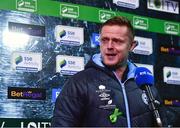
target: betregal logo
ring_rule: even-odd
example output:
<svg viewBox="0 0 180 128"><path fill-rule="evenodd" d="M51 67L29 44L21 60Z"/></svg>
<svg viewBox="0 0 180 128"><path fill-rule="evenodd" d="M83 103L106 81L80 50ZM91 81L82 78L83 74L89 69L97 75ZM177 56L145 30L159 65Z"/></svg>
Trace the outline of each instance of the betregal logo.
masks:
<svg viewBox="0 0 180 128"><path fill-rule="evenodd" d="M45 100L46 98L46 90L42 88L28 88L12 87L8 87L8 99L24 99L39 100Z"/></svg>

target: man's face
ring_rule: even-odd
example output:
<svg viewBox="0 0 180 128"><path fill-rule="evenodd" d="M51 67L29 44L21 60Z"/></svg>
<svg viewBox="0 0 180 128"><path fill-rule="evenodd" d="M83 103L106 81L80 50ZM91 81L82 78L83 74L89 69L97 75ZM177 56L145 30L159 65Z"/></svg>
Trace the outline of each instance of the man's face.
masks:
<svg viewBox="0 0 180 128"><path fill-rule="evenodd" d="M100 36L100 49L103 60L103 63L108 66L112 67L113 66L121 65L125 62L128 57L128 52L134 48L132 44L134 43L130 40L129 31L127 27L125 26L112 25L112 26L107 25L102 28Z"/></svg>

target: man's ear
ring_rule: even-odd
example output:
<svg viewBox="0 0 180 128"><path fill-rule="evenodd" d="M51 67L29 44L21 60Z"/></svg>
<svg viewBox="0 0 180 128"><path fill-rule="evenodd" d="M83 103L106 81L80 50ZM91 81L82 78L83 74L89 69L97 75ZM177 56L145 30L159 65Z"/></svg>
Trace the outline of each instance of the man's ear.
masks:
<svg viewBox="0 0 180 128"><path fill-rule="evenodd" d="M137 41L133 41L131 42L130 51L134 51L133 50L138 44L138 42Z"/></svg>

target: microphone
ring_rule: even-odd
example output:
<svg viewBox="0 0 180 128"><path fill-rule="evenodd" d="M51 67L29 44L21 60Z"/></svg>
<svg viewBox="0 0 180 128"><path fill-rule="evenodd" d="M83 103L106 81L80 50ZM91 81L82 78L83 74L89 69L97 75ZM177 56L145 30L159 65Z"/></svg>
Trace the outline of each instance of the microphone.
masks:
<svg viewBox="0 0 180 128"><path fill-rule="evenodd" d="M138 87L146 92L147 95L149 100L149 104L153 111L154 116L156 120L157 125L160 127L162 127L162 122L158 111L155 105L156 102L156 105L158 101L156 100L155 99L152 93L150 86L153 86L154 84L154 78L150 70L144 67L138 67L135 72L135 81Z"/></svg>

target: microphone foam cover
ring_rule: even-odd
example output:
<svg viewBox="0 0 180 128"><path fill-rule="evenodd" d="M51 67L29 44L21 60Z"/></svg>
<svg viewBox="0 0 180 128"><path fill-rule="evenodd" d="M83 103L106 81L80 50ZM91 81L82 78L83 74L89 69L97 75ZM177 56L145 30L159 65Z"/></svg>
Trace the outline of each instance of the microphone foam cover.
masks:
<svg viewBox="0 0 180 128"><path fill-rule="evenodd" d="M145 85L147 85L152 86L154 83L154 78L150 70L144 67L137 67L135 73L135 81L139 88L140 87L141 88Z"/></svg>

